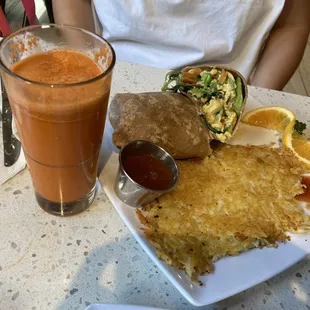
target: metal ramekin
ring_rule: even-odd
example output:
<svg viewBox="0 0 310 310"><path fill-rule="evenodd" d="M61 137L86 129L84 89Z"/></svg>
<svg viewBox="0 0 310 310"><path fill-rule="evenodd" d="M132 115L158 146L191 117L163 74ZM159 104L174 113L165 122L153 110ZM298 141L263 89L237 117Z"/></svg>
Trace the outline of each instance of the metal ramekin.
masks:
<svg viewBox="0 0 310 310"><path fill-rule="evenodd" d="M161 195L174 189L178 182L179 176L179 170L175 161L171 155L161 147L149 142L141 140L134 140L123 147L119 155L119 166L114 186L114 190L119 199L128 205L134 207L140 207L153 201ZM154 190L144 187L133 180L128 174L124 167L123 163L125 158L133 155L150 155L165 162L171 169L173 177L170 187L163 190Z"/></svg>

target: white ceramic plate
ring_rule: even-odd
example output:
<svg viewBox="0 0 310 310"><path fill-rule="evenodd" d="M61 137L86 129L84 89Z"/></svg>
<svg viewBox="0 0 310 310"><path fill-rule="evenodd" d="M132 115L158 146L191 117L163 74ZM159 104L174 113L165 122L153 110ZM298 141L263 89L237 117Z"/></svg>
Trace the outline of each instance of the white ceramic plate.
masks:
<svg viewBox="0 0 310 310"><path fill-rule="evenodd" d="M152 245L148 242L143 233L140 229L141 225L135 214L135 209L128 206L119 200L115 194L113 188L118 166L118 155L113 152L113 146L111 140L111 126L107 124L105 133L104 148L107 162L100 178L101 183L106 193L122 219L133 235L148 255L167 277L170 281L189 302L196 306L201 306L211 304L229 297L249 288L274 276L306 257L310 252L310 234L306 235L291 235L291 241L284 244L280 244L277 249L271 248L255 249L234 257L227 257L219 260L215 265L215 273L199 278L205 284L201 287L193 283L183 272L169 266L165 263L157 258L156 253ZM245 125L239 127L238 133L231 143L248 144L260 144L277 140L276 136L271 134L268 130L257 128L252 129ZM256 101L250 97L247 104L247 110L253 109L261 105Z"/></svg>
<svg viewBox="0 0 310 310"><path fill-rule="evenodd" d="M142 306L128 305L122 305L104 304L91 304L93 305L89 305L85 310L164 310L166 309L152 308Z"/></svg>

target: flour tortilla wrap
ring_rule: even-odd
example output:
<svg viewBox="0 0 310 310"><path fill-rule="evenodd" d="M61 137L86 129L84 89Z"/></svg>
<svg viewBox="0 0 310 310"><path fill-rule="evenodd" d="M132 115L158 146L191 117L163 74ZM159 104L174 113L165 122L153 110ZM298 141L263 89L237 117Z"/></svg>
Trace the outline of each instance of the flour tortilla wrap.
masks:
<svg viewBox="0 0 310 310"><path fill-rule="evenodd" d="M133 140L145 140L156 144L162 147L176 159L195 158L193 157L202 158L211 153L209 132L205 127L199 118L196 106L186 97L180 94L174 93L151 92L136 94L129 93L123 94L117 94L112 100L110 107L109 117L112 125L115 130L113 134L113 143L118 147L122 147Z"/></svg>

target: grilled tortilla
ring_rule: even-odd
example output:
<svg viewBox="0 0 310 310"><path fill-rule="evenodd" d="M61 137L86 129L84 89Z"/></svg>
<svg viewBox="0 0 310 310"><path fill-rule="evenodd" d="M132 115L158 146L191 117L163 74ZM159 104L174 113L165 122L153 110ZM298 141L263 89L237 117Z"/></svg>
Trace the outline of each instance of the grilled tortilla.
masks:
<svg viewBox="0 0 310 310"><path fill-rule="evenodd" d="M112 99L109 116L111 124L115 130L113 134L113 143L118 147L122 147L133 140L145 140L156 144L162 147L167 151L175 158L180 159L196 157L202 158L211 153L209 132L204 126L200 119L195 106L190 100L181 94L154 92L153 93L127 94L118 94Z"/></svg>
<svg viewBox="0 0 310 310"><path fill-rule="evenodd" d="M153 244L156 249L158 257L172 266L185 271L193 280L197 282L197 276L213 271L213 262L224 256L235 255L247 250L258 247L277 247L277 242L283 242L288 239L287 232L297 233L309 231L310 217L306 215L294 197L304 192L304 187L301 182L302 174L307 172L307 168L286 149L252 146L235 146L223 145L213 151L212 155L202 160L179 161L180 175L179 184L175 190L170 193L164 195L157 200L137 211L139 219L145 226L144 231L148 240Z"/></svg>

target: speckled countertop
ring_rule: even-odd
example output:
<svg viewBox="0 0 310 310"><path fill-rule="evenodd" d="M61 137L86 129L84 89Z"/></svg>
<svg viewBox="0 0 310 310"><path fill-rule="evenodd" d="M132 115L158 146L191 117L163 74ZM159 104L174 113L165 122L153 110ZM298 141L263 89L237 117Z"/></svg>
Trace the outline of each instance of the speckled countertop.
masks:
<svg viewBox="0 0 310 310"><path fill-rule="evenodd" d="M165 278L140 247L124 225L103 191L99 190L95 202L90 209L80 215L68 218L55 217L43 212L36 204L32 189L29 173L25 170L0 187L0 241L0 310L82 309L91 303L133 304L173 309L194 309ZM217 304L200 308L204 309L310 309L310 259L306 259L277 276L244 292ZM159 91L166 70L123 63L118 63L115 70L112 94L119 92ZM296 111L299 119L307 122L310 129L310 98L250 87L250 94L265 105L284 105Z"/></svg>

